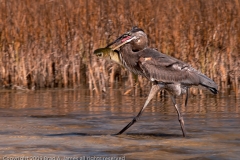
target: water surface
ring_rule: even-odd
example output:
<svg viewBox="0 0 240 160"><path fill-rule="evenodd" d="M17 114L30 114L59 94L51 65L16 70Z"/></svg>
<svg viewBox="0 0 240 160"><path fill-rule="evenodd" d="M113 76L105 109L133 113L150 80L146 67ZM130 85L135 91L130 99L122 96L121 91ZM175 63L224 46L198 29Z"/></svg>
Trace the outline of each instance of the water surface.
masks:
<svg viewBox="0 0 240 160"><path fill-rule="evenodd" d="M182 134L175 110L168 96L164 97L156 97L150 104L143 114L139 121L130 128L125 134L118 136L111 135L122 129L138 113L145 101L146 96L141 97L123 96L122 90L109 90L106 95L96 96L90 96L89 91L82 89L55 89L51 90L19 91L0 90L0 154L2 159L9 160L9 157L25 157L36 156L35 159L43 157L50 159L56 157L63 159L69 157L87 158L87 156L103 156L121 157L127 159L236 159L240 159L240 99L233 92L225 93L220 93L216 96L208 92L201 96L190 96L189 104L186 108L181 104L185 101L182 96L176 100L180 103L180 108L185 120L185 125L187 132L187 138L183 138Z"/></svg>

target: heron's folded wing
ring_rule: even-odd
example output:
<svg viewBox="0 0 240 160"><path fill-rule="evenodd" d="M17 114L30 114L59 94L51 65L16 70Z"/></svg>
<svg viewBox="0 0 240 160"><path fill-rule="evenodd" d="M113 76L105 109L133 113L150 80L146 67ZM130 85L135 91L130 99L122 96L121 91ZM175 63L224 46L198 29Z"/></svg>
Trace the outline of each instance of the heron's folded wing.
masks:
<svg viewBox="0 0 240 160"><path fill-rule="evenodd" d="M147 77L151 80L154 81L159 81L169 83L179 82L188 85L198 85L199 83L199 79L198 72L189 65L181 61L174 58L161 53L152 49L150 50L145 50L140 56L139 54L139 59L138 63L141 68L146 76Z"/></svg>

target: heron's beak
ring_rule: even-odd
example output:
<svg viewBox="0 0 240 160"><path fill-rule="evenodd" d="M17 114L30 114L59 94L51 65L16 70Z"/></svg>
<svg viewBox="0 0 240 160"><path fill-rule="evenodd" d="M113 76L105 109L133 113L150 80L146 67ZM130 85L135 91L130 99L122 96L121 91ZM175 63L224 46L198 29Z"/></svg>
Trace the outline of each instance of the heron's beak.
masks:
<svg viewBox="0 0 240 160"><path fill-rule="evenodd" d="M134 26L131 30L118 37L116 40L110 43L105 47L108 48L114 44L120 42L121 41L122 43L124 39L128 37L131 37L132 33L137 32L135 31L140 31L145 32L140 28L139 28L136 26Z"/></svg>
<svg viewBox="0 0 240 160"><path fill-rule="evenodd" d="M119 48L125 44L128 43L133 40L137 39L137 37L136 36L130 37L132 36L128 36L124 38L121 40L122 43L112 49L113 50L115 50Z"/></svg>
<svg viewBox="0 0 240 160"><path fill-rule="evenodd" d="M114 41L107 45L106 48L108 48L114 44L120 41L124 38L128 36L128 34L126 33L124 34L119 37Z"/></svg>

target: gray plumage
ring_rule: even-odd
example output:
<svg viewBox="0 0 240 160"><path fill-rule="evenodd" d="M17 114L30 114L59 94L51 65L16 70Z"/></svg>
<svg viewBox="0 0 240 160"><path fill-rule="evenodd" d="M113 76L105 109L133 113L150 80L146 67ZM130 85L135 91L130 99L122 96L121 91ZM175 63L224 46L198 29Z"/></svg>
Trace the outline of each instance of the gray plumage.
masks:
<svg viewBox="0 0 240 160"><path fill-rule="evenodd" d="M142 29L137 27L133 27L133 29L118 38L113 42L106 46L109 47L114 44L121 42L120 46L120 50L113 52L115 56L115 61L126 67L130 71L136 74L141 75L153 82L152 88L144 105L136 117L116 135L123 133L137 121L148 104L157 92L161 90L165 90L169 92L173 103L178 115L178 120L179 120L183 135L185 138L186 134L183 118L176 102L175 97L180 95L186 92L185 107L187 106L188 96L188 88L192 87L203 87L209 89L212 93L216 94L218 92L217 85L215 82L199 71L195 69L188 64L184 62L172 57L159 52L156 50L148 47L148 41L147 36ZM115 55L118 54L118 56Z"/></svg>
<svg viewBox="0 0 240 160"><path fill-rule="evenodd" d="M217 93L217 84L205 75L199 71L195 69L190 65L170 56L161 53L154 49L149 48L145 48L137 52L133 52L131 49L131 44L126 44L122 46L119 52L123 64L125 64L128 69L136 74L142 75L147 78L151 81L158 83L173 84L180 85L183 87L202 86L208 89L215 94Z"/></svg>

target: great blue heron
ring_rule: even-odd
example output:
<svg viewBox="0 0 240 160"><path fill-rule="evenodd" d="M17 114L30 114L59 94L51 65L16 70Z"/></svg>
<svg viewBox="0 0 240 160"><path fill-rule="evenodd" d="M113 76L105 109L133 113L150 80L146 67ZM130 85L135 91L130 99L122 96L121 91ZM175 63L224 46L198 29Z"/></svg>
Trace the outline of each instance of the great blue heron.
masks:
<svg viewBox="0 0 240 160"><path fill-rule="evenodd" d="M147 99L144 105L136 117L134 117L132 121L120 131L117 135L121 134L134 124L138 120L142 113L156 93L161 90L165 90L170 93L172 101L176 110L178 114L178 117L183 135L185 138L186 134L184 125L184 121L177 104L175 98L183 93L187 93L188 89L193 86L198 87L202 87L210 90L212 93L217 94L217 84L212 80L206 76L186 63L172 57L159 52L156 50L148 47L147 42L147 37L143 30L139 28L135 27L133 29L119 37L115 41L111 43L105 48L99 49L94 52L98 57L108 57L117 62L125 67L130 71L136 74L141 75L145 77L150 80L153 84ZM113 51L109 47L114 44L120 42L120 45L116 46L113 50L120 47L120 51ZM186 98L185 105L187 104L187 96Z"/></svg>

